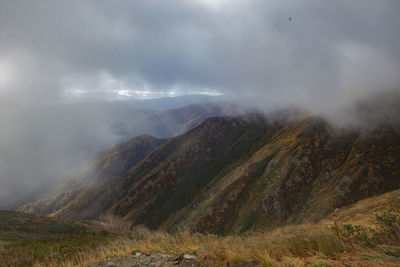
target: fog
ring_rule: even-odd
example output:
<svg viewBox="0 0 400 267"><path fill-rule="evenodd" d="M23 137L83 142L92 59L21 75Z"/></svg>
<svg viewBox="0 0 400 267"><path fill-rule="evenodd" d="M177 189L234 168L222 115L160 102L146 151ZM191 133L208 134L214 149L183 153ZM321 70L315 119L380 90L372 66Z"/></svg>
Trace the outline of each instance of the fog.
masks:
<svg viewBox="0 0 400 267"><path fill-rule="evenodd" d="M19 107L3 105L0 109L1 113L0 118L2 125L0 137L0 176L1 182L0 193L1 207L13 207L25 199L36 198L38 193L42 193L56 185L57 181L73 171L77 167L90 158L98 151L114 144L117 140L118 136L112 133L112 123L116 121L101 107L93 108L89 111L75 105L74 109L53 106L41 107Z"/></svg>
<svg viewBox="0 0 400 267"><path fill-rule="evenodd" d="M338 124L357 123L358 117L349 117L341 111L350 110L355 104L385 92L400 92L400 15L400 0L341 0L331 1L309 0L251 0L133 1L114 0L66 1L40 0L36 1L0 0L0 201L4 207L15 198L48 186L93 155L93 151L117 142L118 138L113 131L114 126L132 116L142 116L149 107L144 108L134 101L121 114L112 109L85 104L90 102L153 98L191 94L222 95L240 100L245 105L267 110L273 107L295 106L326 117ZM376 118L398 117L397 113L384 114Z"/></svg>
<svg viewBox="0 0 400 267"><path fill-rule="evenodd" d="M61 179L74 173L78 167L86 164L101 151L137 135L144 134L151 134L157 137L171 137L172 128L179 123L180 117L173 118L174 112L170 112L171 116L164 116L165 122L171 125L152 125L148 118L159 115L160 110L183 107L193 103L207 102L221 100L221 97L211 97L199 95L147 100L135 100L46 105L42 104L17 106L13 104L3 103L0 108L0 120L2 124L2 130L0 134L0 208L13 208L24 202L33 200L41 196L48 191L55 190ZM132 125L137 125L138 129L131 129ZM131 130L127 132L122 131L126 127Z"/></svg>

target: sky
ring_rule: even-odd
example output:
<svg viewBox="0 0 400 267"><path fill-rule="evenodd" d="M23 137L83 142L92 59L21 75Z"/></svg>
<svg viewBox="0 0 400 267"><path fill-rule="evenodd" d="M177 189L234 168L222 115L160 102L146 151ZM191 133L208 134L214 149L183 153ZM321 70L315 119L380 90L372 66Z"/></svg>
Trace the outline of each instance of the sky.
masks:
<svg viewBox="0 0 400 267"><path fill-rule="evenodd" d="M78 99L88 101L101 99L148 98L198 93L209 94L228 94L285 103L313 104L318 108L334 108L346 101L352 101L371 91L391 89L399 84L400 55L397 50L400 45L400 2L396 0L339 0L331 1L309 0L300 1L294 0L201 0L183 1L169 0L123 1L117 0L67 1L40 0L36 1L0 0L0 98L21 103L53 102Z"/></svg>
<svg viewBox="0 0 400 267"><path fill-rule="evenodd" d="M133 98L145 99L190 94L223 95L238 99L249 105L261 107L295 105L322 114L334 114L356 102L386 91L399 91L400 77L400 0L394 0L206 0L134 0L130 1L114 0L34 0L0 0L0 121L2 128L0 135L0 203L16 195L33 191L58 177L63 177L70 168L91 155L94 147L112 143L115 138L110 131L111 120L105 111L92 110L83 114L62 108L66 103L121 100ZM48 109L49 105L61 108Z"/></svg>

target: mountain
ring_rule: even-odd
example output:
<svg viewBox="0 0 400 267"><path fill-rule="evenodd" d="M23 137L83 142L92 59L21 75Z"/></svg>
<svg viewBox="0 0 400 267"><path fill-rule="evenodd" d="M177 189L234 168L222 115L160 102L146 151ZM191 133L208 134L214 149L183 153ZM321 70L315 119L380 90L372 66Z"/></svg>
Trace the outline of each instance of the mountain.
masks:
<svg viewBox="0 0 400 267"><path fill-rule="evenodd" d="M122 127L118 128L115 132L119 135L126 139L143 134L148 134L160 138L166 138L182 134L202 123L207 118L218 116L235 116L244 113L243 109L239 104L228 102L216 102L214 103L193 104L181 108L165 110L143 116L139 119L134 119L131 123L127 123Z"/></svg>
<svg viewBox="0 0 400 267"><path fill-rule="evenodd" d="M314 222L322 219L337 208L365 198L400 188L398 165L399 159L400 129L398 125L384 124L369 130L347 130L334 128L324 120L314 117L301 117L286 119L251 114L237 117L216 117L207 119L197 127L182 135L164 140L146 136L138 137L102 153L96 161L95 175L82 169L76 174L74 186L68 186L54 195L20 207L19 211L66 218L95 218L109 213L123 217L137 224L143 224L154 229L164 229L170 231L186 229L195 232L205 232L223 234L243 232L249 230L272 228L288 223Z"/></svg>
<svg viewBox="0 0 400 267"><path fill-rule="evenodd" d="M54 188L60 180L101 151L136 136L146 134L161 138L168 138L185 132L200 124L203 120L209 117L239 114L239 106L226 102L193 104L181 108L179 103L189 103L196 100L200 102L219 98L198 98L193 96L186 101L184 97L153 100L85 103L65 105L58 105L24 108L10 108L10 112L0 113L0 120L3 126L0 136L0 166L2 179L0 179L0 209L14 209L23 204L35 201ZM167 106L180 108L164 110L158 109ZM148 109L148 106L160 102L160 106L154 106L154 109Z"/></svg>
<svg viewBox="0 0 400 267"><path fill-rule="evenodd" d="M208 95L194 94L192 95L186 95L171 97L165 97L150 99L139 100L135 99L122 101L115 101L115 103L124 102L131 106L135 106L136 108L145 109L159 110L176 109L195 104L200 104L216 102L227 101L231 100L230 96L220 95Z"/></svg>
<svg viewBox="0 0 400 267"><path fill-rule="evenodd" d="M103 181L107 181L113 178L122 175L149 154L154 149L165 142L165 139L159 139L149 135L141 135L118 145L108 150L101 152L96 159L86 164L74 174L63 181L61 190L76 188L91 183L98 183Z"/></svg>

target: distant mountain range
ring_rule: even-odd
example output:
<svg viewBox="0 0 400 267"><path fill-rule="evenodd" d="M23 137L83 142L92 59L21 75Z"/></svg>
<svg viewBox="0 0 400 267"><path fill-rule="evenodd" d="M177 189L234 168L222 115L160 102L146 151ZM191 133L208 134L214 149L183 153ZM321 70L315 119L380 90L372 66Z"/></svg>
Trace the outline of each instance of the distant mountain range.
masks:
<svg viewBox="0 0 400 267"><path fill-rule="evenodd" d="M195 232L225 234L272 228L282 224L308 222L320 220L338 208L365 198L400 188L399 171L400 128L398 124L381 124L369 129L337 129L319 117L301 115L293 116L250 114L230 117L222 116L207 119L199 125L191 124L192 118L207 117L196 109L182 119L188 126L178 127L175 134L186 133L166 139L161 139L147 135L139 136L103 152L93 161L81 168L77 173L66 180L57 192L36 202L19 207L19 211L66 218L96 218L105 214L112 214L123 217L137 224L143 224L151 228L172 231L185 229ZM150 116L149 122L166 121L169 116L162 112L157 119Z"/></svg>
<svg viewBox="0 0 400 267"><path fill-rule="evenodd" d="M171 97L166 97L150 99L138 100L135 99L122 101L118 101L110 102L119 105L120 103L124 103L130 106L134 106L138 109L164 110L181 108L189 105L207 103L214 102L231 101L232 97L225 95L206 95L197 94L193 95L186 95Z"/></svg>
<svg viewBox="0 0 400 267"><path fill-rule="evenodd" d="M185 133L189 130L201 124L207 118L218 116L234 116L244 113L244 109L238 104L227 102L212 102L214 103L193 104L181 108L175 109L164 110L140 117L140 119L136 118L130 123L126 123L126 125L115 130L115 133L123 138L128 139L138 135L147 134L160 138L166 138L179 135Z"/></svg>
<svg viewBox="0 0 400 267"><path fill-rule="evenodd" d="M36 200L72 171L91 159L101 151L138 135L149 134L161 138L168 138L185 132L200 124L207 117L241 114L237 105L220 101L227 98L216 96L193 95L158 99L84 103L25 107L10 107L7 113L1 113L2 130L0 134L0 167L0 208L7 209L13 209L22 204Z"/></svg>

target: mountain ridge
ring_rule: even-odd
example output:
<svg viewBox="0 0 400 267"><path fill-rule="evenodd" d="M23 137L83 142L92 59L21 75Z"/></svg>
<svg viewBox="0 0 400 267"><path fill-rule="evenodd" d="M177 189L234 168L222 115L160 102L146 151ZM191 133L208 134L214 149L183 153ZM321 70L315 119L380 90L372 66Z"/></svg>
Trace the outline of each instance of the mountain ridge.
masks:
<svg viewBox="0 0 400 267"><path fill-rule="evenodd" d="M272 228L289 223L315 222L322 219L338 207L372 196L399 188L398 171L400 132L397 125L385 125L369 131L343 130L334 129L325 121L320 118L307 116L284 120L254 114L236 117L216 117L207 119L197 127L180 136L171 138L163 142L124 173L103 183L80 187L52 198L23 206L18 210L65 218L93 218L109 213L126 218L135 224L143 224L153 229L163 229L169 231L185 230L219 234L240 233L248 230Z"/></svg>

